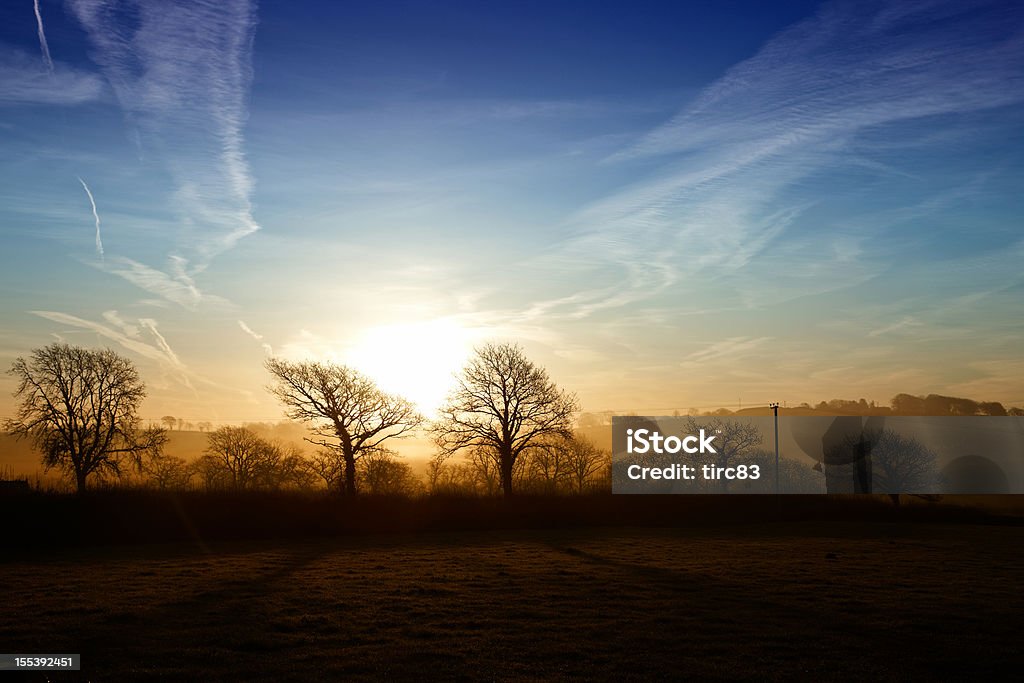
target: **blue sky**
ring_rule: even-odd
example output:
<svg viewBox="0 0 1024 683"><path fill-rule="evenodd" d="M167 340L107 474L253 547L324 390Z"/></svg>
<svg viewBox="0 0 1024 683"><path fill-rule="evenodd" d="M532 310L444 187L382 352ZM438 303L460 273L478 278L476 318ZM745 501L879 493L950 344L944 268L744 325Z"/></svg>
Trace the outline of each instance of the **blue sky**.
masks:
<svg viewBox="0 0 1024 683"><path fill-rule="evenodd" d="M17 0L0 8L0 287L0 364L55 339L116 348L138 362L151 388L146 413L228 421L278 418L261 365L266 353L347 361L430 409L473 344L492 338L517 340L590 410L663 410L847 397L885 401L897 392L940 392L1024 405L1022 174L1024 159L1024 9L1011 2L392 3L300 2L38 2ZM10 382L0 380L0 414L10 413Z"/></svg>

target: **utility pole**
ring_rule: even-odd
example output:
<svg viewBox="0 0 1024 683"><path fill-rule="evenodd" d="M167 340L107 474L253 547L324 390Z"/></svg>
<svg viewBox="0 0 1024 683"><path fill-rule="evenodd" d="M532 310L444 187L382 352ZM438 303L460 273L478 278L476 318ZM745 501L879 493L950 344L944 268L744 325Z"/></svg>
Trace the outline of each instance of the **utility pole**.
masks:
<svg viewBox="0 0 1024 683"><path fill-rule="evenodd" d="M775 451L775 492L777 496L780 492L779 461L778 421L778 414L779 402L774 402L769 404L774 416L774 429Z"/></svg>

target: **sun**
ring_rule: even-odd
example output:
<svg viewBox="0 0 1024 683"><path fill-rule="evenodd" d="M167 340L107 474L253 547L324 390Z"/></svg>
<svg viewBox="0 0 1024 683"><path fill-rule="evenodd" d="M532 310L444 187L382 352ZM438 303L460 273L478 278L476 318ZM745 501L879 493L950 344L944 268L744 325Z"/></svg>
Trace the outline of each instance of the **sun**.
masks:
<svg viewBox="0 0 1024 683"><path fill-rule="evenodd" d="M444 318L428 321L396 324L374 327L365 331L347 353L347 361L353 367L374 380L385 391L402 396L415 403L419 410L429 417L435 415L453 385L454 375L462 369L470 355L478 334L451 319Z"/></svg>

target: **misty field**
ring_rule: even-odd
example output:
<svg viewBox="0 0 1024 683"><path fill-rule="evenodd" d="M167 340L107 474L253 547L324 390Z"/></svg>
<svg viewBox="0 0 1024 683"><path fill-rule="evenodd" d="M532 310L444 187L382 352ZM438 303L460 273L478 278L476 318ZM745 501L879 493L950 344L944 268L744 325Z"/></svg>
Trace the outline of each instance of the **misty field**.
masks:
<svg viewBox="0 0 1024 683"><path fill-rule="evenodd" d="M1019 525L785 522L723 529L627 528L440 532L282 542L264 540L204 547L173 545L94 548L9 559L0 565L6 605L0 613L0 640L8 652L79 652L90 680L337 680L343 677L370 678L529 679L675 677L711 679L807 677L811 679L991 677L1002 666L1023 664L1020 637L1024 607L1024 548Z"/></svg>

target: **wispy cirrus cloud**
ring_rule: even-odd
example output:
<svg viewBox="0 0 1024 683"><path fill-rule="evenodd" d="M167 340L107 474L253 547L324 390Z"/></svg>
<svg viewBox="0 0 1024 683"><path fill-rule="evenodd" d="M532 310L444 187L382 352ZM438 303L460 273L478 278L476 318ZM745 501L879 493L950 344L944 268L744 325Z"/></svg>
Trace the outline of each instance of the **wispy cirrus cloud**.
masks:
<svg viewBox="0 0 1024 683"><path fill-rule="evenodd" d="M194 305L203 298L193 279L216 257L259 228L253 216L251 198L253 183L244 151L243 127L248 115L248 91L252 76L250 62L255 22L255 2L232 0L216 3L199 1L168 3L157 0L112 3L95 0L70 0L71 9L86 31L93 46L92 58L99 64L138 139L140 154L160 160L173 179L172 208L179 220L165 271L127 259L108 270L151 292L183 305Z"/></svg>
<svg viewBox="0 0 1024 683"><path fill-rule="evenodd" d="M138 326L124 320L116 310L108 310L101 315L108 323L121 331L126 336L134 339L139 337L140 330Z"/></svg>
<svg viewBox="0 0 1024 683"><path fill-rule="evenodd" d="M76 331L88 331L116 344L139 357L155 362L164 374L197 396L196 385L201 385L239 395L248 400L252 400L252 393L247 390L221 384L207 378L182 361L159 328L158 322L152 318L139 318L132 322L125 320L117 310L108 310L103 313L103 323L62 312L39 310L29 312L44 319L72 328Z"/></svg>
<svg viewBox="0 0 1024 683"><path fill-rule="evenodd" d="M997 2L960 3L949 0L925 0L917 2L828 3L815 15L774 36L757 54L733 67L670 120L606 159L607 164L642 164L648 176L585 206L564 224L572 236L541 262L552 269L586 266L601 281L618 285L590 292L611 307L648 298L670 286L699 278L721 280L747 306L847 286L877 275L884 265L878 257L871 259L845 236L826 229L802 232L796 241L786 237L811 209L831 199L799 191L814 175L855 166L868 173L870 144L861 138L909 120L929 118L929 129L941 128L943 115L962 115L1024 102L1024 44L1021 14ZM569 296L558 300L568 315L585 316L601 307ZM860 226L857 239L864 239L890 226ZM898 167L874 164L874 173L896 174Z"/></svg>
<svg viewBox="0 0 1024 683"><path fill-rule="evenodd" d="M88 320L62 312L38 310L29 313L59 324L90 331L142 357L155 362L188 389L194 390L192 380L199 377L183 363L158 330L156 321L152 319L139 319L138 326L124 322L116 311L108 311L104 313L105 324ZM141 336L139 326L148 331L153 341L147 341Z"/></svg>
<svg viewBox="0 0 1024 683"><path fill-rule="evenodd" d="M1020 16L1005 12L1005 3L991 2L965 3L948 0L920 0L916 2L828 3L814 16L787 29L768 42L755 56L735 66L671 121L653 131L615 157L622 159L668 154L726 146L735 166L748 165L782 150L801 149L828 139L851 135L870 126L940 114L978 110L1019 102L1024 98L1022 64L1024 49L1020 36Z"/></svg>
<svg viewBox="0 0 1024 683"><path fill-rule="evenodd" d="M752 337L736 336L712 343L704 348L686 355L679 363L684 367L693 367L708 363L726 360L733 362L755 349L762 347L766 343L771 341L771 337Z"/></svg>
<svg viewBox="0 0 1024 683"><path fill-rule="evenodd" d="M202 304L224 305L228 303L224 298L202 292L196 285L191 275L187 272L181 259L172 255L168 260L164 270L154 268L130 258L118 256L106 258L99 266L102 270L121 277L140 288L161 298L192 310Z"/></svg>
<svg viewBox="0 0 1024 683"><path fill-rule="evenodd" d="M0 105L48 104L53 105L76 105L99 99L103 92L102 79L96 74L90 73L58 63L50 67L23 51L0 47Z"/></svg>
<svg viewBox="0 0 1024 683"><path fill-rule="evenodd" d="M897 322L892 323L873 329L867 333L869 337L875 337L888 334L896 333L922 326L924 324L910 316L905 316Z"/></svg>

